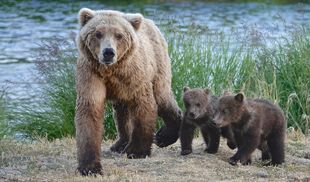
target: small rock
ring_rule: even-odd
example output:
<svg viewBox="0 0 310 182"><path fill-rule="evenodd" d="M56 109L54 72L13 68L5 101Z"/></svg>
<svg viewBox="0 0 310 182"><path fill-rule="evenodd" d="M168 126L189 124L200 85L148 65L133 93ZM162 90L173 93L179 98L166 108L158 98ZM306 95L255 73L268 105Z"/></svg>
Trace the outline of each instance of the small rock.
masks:
<svg viewBox="0 0 310 182"><path fill-rule="evenodd" d="M265 178L268 177L268 173L265 171L260 171L255 174L259 177Z"/></svg>

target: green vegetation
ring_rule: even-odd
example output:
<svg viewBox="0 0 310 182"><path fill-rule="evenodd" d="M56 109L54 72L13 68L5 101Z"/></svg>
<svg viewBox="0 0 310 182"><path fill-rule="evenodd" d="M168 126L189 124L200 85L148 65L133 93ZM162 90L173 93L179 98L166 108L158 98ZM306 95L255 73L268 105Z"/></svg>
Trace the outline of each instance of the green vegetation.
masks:
<svg viewBox="0 0 310 182"><path fill-rule="evenodd" d="M60 138L68 136L74 136L75 134L74 120L75 112L76 93L75 86L75 75L76 51L72 49L73 45L59 38L55 38L53 39L42 43L38 52L38 57L36 61L36 67L39 73L40 82L44 83L42 90L43 90L38 103L32 104L22 103L21 110L14 113L13 119L16 123L13 128L14 132L23 133L27 137L33 138L38 137L46 137L50 139ZM105 123L106 132L105 133L106 138L115 138L116 132L112 115L112 110L109 104L107 108Z"/></svg>
<svg viewBox="0 0 310 182"><path fill-rule="evenodd" d="M256 45L251 42L246 42L242 44L233 44L234 39L223 34L201 35L196 28L189 28L188 32L177 32L170 30L165 30L172 64L173 78L173 89L180 107L183 107L182 98L182 90L183 86L198 87L208 87L217 95L221 95L224 90L230 90L234 92L243 91L249 97L260 97L269 99L279 104L284 111L288 120L288 125L301 130L305 133L309 133L310 99L310 45L309 37L310 33L308 29L299 30L288 39L285 39L271 48L260 44ZM67 136L74 136L74 118L76 94L75 89L75 72L76 52L69 43L59 39L55 39L42 45L37 66L41 79L46 83L43 87L43 92L41 96L41 102L34 105L24 104L21 110L14 114L14 120L18 122L14 127L15 132L22 133L29 137L43 136L49 139L59 138ZM105 139L112 139L116 137L116 130L112 115L112 108L108 104L105 119Z"/></svg>
<svg viewBox="0 0 310 182"><path fill-rule="evenodd" d="M221 95L225 89L235 92L243 91L249 97L259 97L269 99L280 105L286 115L288 122L288 127L293 127L299 129L308 135L310 127L310 44L309 36L310 34L310 29L299 29L289 38L281 38L281 42L270 48L262 44L254 45L248 42L237 46L231 46L232 42L230 38L221 34L204 37L195 32L185 33L175 33L168 39L170 56L172 60L173 76L173 88L178 100L179 105L182 106L182 87L186 85L192 87L205 87L209 88L217 95Z"/></svg>
<svg viewBox="0 0 310 182"><path fill-rule="evenodd" d="M7 133L7 115L6 111L5 104L4 92L2 91L0 91L0 139L2 139Z"/></svg>

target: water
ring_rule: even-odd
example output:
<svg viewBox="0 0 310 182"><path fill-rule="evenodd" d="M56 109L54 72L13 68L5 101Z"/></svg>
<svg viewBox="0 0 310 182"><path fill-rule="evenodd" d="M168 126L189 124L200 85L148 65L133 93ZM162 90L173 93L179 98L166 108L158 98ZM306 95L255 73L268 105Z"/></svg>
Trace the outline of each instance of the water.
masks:
<svg viewBox="0 0 310 182"><path fill-rule="evenodd" d="M137 3L133 4L121 3L121 5L113 3L106 4L98 1L93 2L73 1L21 1L0 1L0 88L9 87L9 96L14 99L19 98L25 99L35 97L36 93L40 87L40 83L37 83L35 77L36 72L33 62L35 58L35 50L42 40L50 39L56 36L62 36L67 39L72 39L72 35L78 31L77 13L81 7L87 7L93 9L113 9L128 12L140 12L145 16L154 20L158 26L170 23L169 26L173 26L183 32L189 25L194 24L199 25L206 33L215 32L224 32L229 35L234 30L239 30L248 31L259 30L259 34L264 34L266 38L272 40L284 35L297 26L310 26L310 4L303 4L299 3L279 5L274 4L252 3L226 3L204 2L168 2L160 4L152 3Z"/></svg>

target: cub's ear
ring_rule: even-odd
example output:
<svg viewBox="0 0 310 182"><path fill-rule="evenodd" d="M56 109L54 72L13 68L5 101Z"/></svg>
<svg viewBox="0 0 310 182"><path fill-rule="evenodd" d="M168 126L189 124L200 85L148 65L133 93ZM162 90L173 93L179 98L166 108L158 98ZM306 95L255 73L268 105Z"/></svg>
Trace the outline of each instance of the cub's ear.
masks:
<svg viewBox="0 0 310 182"><path fill-rule="evenodd" d="M211 90L210 90L206 88L205 90L204 88L204 92L208 95L209 94L211 94Z"/></svg>
<svg viewBox="0 0 310 182"><path fill-rule="evenodd" d="M135 30L138 30L140 27L141 23L143 19L143 15L142 15L138 13L136 14L125 14L125 19L130 22L132 26L133 26Z"/></svg>
<svg viewBox="0 0 310 182"><path fill-rule="evenodd" d="M234 99L235 97L235 101L236 100L241 103L242 101L243 103L244 98L244 94L242 93L237 93L239 94L235 95Z"/></svg>
<svg viewBox="0 0 310 182"><path fill-rule="evenodd" d="M86 8L82 8L79 12L79 19L80 27L83 27L88 21L94 17L95 13L93 10Z"/></svg>
<svg viewBox="0 0 310 182"><path fill-rule="evenodd" d="M232 92L231 92L227 90L225 91L224 91L223 95L226 96L232 95Z"/></svg>
<svg viewBox="0 0 310 182"><path fill-rule="evenodd" d="M185 86L183 89L183 91L184 93L188 91L189 90L191 89L189 87Z"/></svg>

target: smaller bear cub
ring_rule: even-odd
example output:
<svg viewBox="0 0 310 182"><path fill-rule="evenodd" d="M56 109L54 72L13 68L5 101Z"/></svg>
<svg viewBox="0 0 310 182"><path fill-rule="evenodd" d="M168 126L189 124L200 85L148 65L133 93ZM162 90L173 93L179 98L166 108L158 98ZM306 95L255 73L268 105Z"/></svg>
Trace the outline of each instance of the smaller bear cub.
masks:
<svg viewBox="0 0 310 182"><path fill-rule="evenodd" d="M183 119L180 130L181 151L181 155L187 155L192 153L192 143L196 127L199 127L207 147L205 151L209 153L215 153L218 151L221 133L223 137L227 138L227 145L232 149L236 148L236 146L231 128L228 126L220 128L215 125L213 119L217 110L218 97L211 95L210 90L197 88L191 89L188 87L184 87L183 92L183 99L186 110Z"/></svg>
<svg viewBox="0 0 310 182"><path fill-rule="evenodd" d="M243 166L251 163L251 155L257 147L262 151L262 160L269 160L271 154L271 161L267 165L276 165L284 163L284 143L286 122L282 110L277 106L267 100L259 99L246 99L242 92L235 95L224 95L219 100L218 107L219 111L216 115L214 120L217 126L222 127L230 125L233 131L235 139L238 149L235 155L230 158L229 163L235 166L239 160Z"/></svg>

